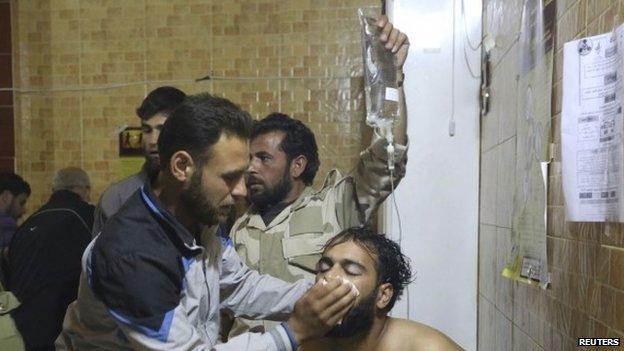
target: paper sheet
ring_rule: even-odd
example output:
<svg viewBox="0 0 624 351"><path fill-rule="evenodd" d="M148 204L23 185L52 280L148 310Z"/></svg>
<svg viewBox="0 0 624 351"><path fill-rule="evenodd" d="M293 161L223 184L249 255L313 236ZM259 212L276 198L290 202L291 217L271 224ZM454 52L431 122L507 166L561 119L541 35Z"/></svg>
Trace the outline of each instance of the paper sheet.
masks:
<svg viewBox="0 0 624 351"><path fill-rule="evenodd" d="M562 143L562 176L566 208L566 219L570 221L599 222L608 221L622 222L624 218L624 208L621 203L623 181L622 122L622 55L624 26L620 26L613 32L572 41L565 44L564 52L562 123L561 131Z"/></svg>

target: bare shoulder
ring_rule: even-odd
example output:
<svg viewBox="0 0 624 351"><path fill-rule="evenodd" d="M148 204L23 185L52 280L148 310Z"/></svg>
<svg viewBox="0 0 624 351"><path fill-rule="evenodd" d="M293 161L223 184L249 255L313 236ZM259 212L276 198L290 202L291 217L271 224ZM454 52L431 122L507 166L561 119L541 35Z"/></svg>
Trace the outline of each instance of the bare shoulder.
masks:
<svg viewBox="0 0 624 351"><path fill-rule="evenodd" d="M458 351L463 349L447 336L436 329L418 322L402 319L392 318L389 327L388 332L394 340L403 340L402 344L403 349L415 351Z"/></svg>

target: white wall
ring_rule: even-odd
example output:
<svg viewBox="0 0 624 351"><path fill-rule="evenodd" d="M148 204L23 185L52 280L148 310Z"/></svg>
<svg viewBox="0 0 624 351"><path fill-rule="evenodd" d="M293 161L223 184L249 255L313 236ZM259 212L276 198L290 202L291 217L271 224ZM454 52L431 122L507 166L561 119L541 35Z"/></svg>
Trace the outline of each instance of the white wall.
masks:
<svg viewBox="0 0 624 351"><path fill-rule="evenodd" d="M406 178L398 186L396 198L402 221L402 247L411 259L416 281L410 285L408 294L395 307L393 315L419 321L438 328L468 350L476 350L477 301L478 207L479 171L479 115L478 96L479 80L472 78L468 71L466 61L470 63L474 73L479 74L480 50L472 51L466 42L465 27L472 44L479 44L481 33L481 0L465 0L466 27L461 15L461 0L389 0L389 12L397 28L407 33L411 43L410 53L405 68L405 84L408 108L410 147ZM385 231L395 239L399 239L398 222L391 201L387 201L383 213ZM449 126L454 103L455 136L449 137ZM455 34L455 59L453 64L453 30ZM454 99L452 92L453 66L455 78ZM464 58L464 44L468 60Z"/></svg>

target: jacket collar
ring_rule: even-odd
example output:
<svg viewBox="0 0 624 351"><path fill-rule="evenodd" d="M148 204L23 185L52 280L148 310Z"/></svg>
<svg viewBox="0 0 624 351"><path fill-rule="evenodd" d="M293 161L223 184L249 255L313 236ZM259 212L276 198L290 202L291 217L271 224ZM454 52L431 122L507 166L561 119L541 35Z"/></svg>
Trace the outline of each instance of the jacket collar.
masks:
<svg viewBox="0 0 624 351"><path fill-rule="evenodd" d="M299 196L291 205L286 207L266 226L264 222L253 205L248 213L249 217L248 219L247 226L259 229L263 231L270 229L282 223L289 218L291 212L296 210L307 205L310 200L311 196L316 191L310 186L306 186L303 190Z"/></svg>
<svg viewBox="0 0 624 351"><path fill-rule="evenodd" d="M139 194L146 208L158 221L161 226L163 226L165 231L172 233L174 237L174 241L178 241L187 249L192 251L203 250L202 247L197 244L196 237L191 233L176 219L174 215L169 212L155 194L154 194L148 181L146 181L139 191Z"/></svg>
<svg viewBox="0 0 624 351"><path fill-rule="evenodd" d="M76 193L72 191L68 190L57 190L51 195L49 200L48 203L69 202L84 202L80 196Z"/></svg>

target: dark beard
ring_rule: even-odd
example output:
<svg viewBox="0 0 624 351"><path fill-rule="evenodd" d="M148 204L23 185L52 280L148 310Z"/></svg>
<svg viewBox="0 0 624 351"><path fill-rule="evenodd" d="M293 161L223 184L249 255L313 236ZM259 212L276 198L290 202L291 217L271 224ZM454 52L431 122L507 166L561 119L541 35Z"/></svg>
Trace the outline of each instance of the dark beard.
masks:
<svg viewBox="0 0 624 351"><path fill-rule="evenodd" d="M210 226L218 224L218 210L213 206L209 200L210 196L203 191L201 184L202 171L194 173L191 177L191 181L190 186L181 192L181 200L184 205L200 223Z"/></svg>
<svg viewBox="0 0 624 351"><path fill-rule="evenodd" d="M291 190L293 186L288 167L287 167L280 180L273 188L268 188L264 191L254 195L250 195L249 198L250 202L258 208L262 212L275 205L281 202Z"/></svg>
<svg viewBox="0 0 624 351"><path fill-rule="evenodd" d="M146 157L145 160L145 170L149 179L155 179L155 178L158 174L160 170L160 162L156 161L153 161L150 157Z"/></svg>
<svg viewBox="0 0 624 351"><path fill-rule="evenodd" d="M327 337L334 338L345 338L354 336L360 334L367 333L372 327L374 320L374 312L375 298L377 294L374 290L370 295L363 299L347 313L342 322L342 324L334 326L326 335Z"/></svg>
<svg viewBox="0 0 624 351"><path fill-rule="evenodd" d="M145 166L145 170L147 174L147 178L152 179L153 179L157 176L160 171L160 164L154 162L148 161L147 160L147 165Z"/></svg>

